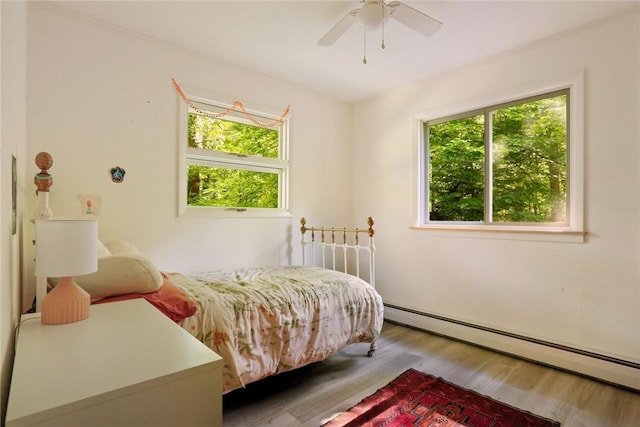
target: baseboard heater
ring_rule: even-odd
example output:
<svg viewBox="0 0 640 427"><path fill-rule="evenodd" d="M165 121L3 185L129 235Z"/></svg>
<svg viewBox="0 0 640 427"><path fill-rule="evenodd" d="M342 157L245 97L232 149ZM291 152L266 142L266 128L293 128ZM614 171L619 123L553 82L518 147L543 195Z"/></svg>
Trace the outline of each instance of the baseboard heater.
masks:
<svg viewBox="0 0 640 427"><path fill-rule="evenodd" d="M400 306L385 302L385 319L417 329L465 342L539 363L579 374L620 387L636 391L640 390L640 363L560 344L506 331Z"/></svg>

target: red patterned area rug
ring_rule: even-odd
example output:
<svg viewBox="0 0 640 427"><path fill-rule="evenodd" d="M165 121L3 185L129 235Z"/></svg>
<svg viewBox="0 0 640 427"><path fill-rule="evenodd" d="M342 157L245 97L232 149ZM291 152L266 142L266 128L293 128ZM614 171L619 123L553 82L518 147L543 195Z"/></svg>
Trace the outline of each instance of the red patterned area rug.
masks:
<svg viewBox="0 0 640 427"><path fill-rule="evenodd" d="M514 408L472 391L460 387L443 380L410 368L390 383L345 412L339 414L323 425L323 427L388 426L386 427L398 426L451 427L455 426L478 427L489 427L560 426L560 423Z"/></svg>

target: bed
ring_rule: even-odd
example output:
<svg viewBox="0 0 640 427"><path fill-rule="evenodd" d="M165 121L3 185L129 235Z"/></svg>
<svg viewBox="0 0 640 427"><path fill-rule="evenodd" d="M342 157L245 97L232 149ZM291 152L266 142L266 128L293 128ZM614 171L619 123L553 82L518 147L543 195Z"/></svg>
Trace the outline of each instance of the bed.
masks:
<svg viewBox="0 0 640 427"><path fill-rule="evenodd" d="M127 292L119 290L119 295L97 298L96 303L139 297L145 298L226 360L223 371L223 393L229 392L261 379L323 360L353 343L370 343L369 349L362 352L364 356L373 354L383 321L383 305L381 297L375 290L374 238L373 219L369 218L367 228L340 228L308 227L304 217L301 221L302 265L245 268L229 271L218 270L191 274L159 272L162 283L156 290L145 292ZM121 255L142 258L133 247L120 248L107 244L110 255L99 260Z"/></svg>

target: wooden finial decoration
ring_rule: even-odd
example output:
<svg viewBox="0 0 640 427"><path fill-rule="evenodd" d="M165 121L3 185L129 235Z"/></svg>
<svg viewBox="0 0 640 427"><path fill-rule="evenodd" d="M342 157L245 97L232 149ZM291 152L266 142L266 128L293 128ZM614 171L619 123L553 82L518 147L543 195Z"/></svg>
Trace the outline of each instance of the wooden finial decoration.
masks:
<svg viewBox="0 0 640 427"><path fill-rule="evenodd" d="M43 192L48 192L53 183L53 177L47 172L51 167L53 163L52 157L49 153L45 152L41 152L36 155L35 160L36 165L40 168L40 172L36 174L34 178L34 182L37 188L36 193Z"/></svg>

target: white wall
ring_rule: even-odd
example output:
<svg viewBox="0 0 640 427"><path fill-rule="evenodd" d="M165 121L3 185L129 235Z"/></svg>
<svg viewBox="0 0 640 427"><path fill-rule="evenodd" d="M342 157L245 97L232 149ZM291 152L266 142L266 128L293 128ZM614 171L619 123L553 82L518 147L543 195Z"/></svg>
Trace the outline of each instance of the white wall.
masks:
<svg viewBox="0 0 640 427"><path fill-rule="evenodd" d="M447 73L405 90L396 91L354 106L354 158L368 158L369 162L358 164L354 173L354 217L374 212L377 222L377 285L386 302L441 316L569 346L638 363L640 359L640 121L640 18L636 12L602 23ZM416 116L423 112L485 98L512 91L531 89L539 81L582 71L585 75L585 222L588 233L585 243L562 243L488 239L481 234L472 239L408 228L417 223L414 201L416 188L417 156ZM387 310L388 317L496 347L496 337L424 318ZM561 366L583 371L640 389L638 370L612 366L591 368L578 365L591 363L565 354L570 363ZM514 342L505 350L530 356L541 349L524 350L527 343ZM373 200L374 207L362 207Z"/></svg>
<svg viewBox="0 0 640 427"><path fill-rule="evenodd" d="M17 210L18 220L22 212L22 190L25 184L20 172L24 170L24 161L26 125L26 7L24 3L0 2L0 49L1 55L0 82L0 130L0 186L1 190L0 211L0 378L0 424L4 423L4 417L13 362L13 332L19 318L20 310L19 280L21 223L17 222L16 234L13 234L12 219L12 156L16 158L18 186Z"/></svg>
<svg viewBox="0 0 640 427"><path fill-rule="evenodd" d="M55 161L51 171L54 181L50 196L54 216L78 216L80 212L77 194L98 193L103 198L103 214L99 221L99 235L102 240L128 239L163 270L185 272L205 269L281 263L300 263L299 218L305 215L311 224L341 224L351 216L350 172L351 107L343 102L227 64L213 61L180 49L91 21L45 2L29 5L28 82L28 157L32 158L40 151L48 151ZM173 77L183 86L197 89L201 96L231 101L240 100L249 108L266 107L279 112L291 105L291 219L186 219L177 217L178 109L180 100L171 82ZM25 255L26 292L34 292L30 248ZM114 165L126 169L124 183L112 183L109 171ZM34 211L37 201L33 191L28 191L28 212ZM37 172L35 165L26 173L31 176ZM34 232L26 224L25 233Z"/></svg>

